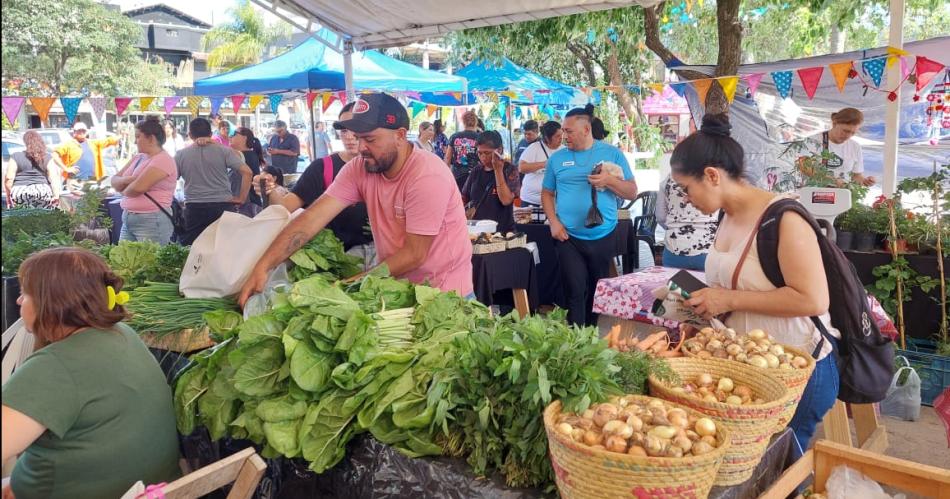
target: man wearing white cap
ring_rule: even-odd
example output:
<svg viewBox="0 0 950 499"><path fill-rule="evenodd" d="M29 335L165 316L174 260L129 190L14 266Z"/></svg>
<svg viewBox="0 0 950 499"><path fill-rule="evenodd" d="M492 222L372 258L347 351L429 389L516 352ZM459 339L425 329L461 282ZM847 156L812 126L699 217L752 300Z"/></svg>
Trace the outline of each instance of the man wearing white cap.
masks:
<svg viewBox="0 0 950 499"><path fill-rule="evenodd" d="M103 150L108 147L117 146L120 139L116 136L99 139L88 139L88 128L81 120L73 125L72 130L73 139L57 147L55 151L59 156L63 164L65 171L75 178L82 181L91 179L98 180L104 177Z"/></svg>

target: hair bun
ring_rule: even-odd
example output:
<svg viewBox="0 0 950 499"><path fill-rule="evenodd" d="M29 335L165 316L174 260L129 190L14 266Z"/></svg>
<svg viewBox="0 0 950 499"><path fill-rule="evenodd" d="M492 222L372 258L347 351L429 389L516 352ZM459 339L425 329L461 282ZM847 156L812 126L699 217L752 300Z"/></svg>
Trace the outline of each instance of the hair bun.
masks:
<svg viewBox="0 0 950 499"><path fill-rule="evenodd" d="M717 136L730 137L732 128L727 115L719 113L721 114L707 114L703 116L700 130L704 133Z"/></svg>
<svg viewBox="0 0 950 499"><path fill-rule="evenodd" d="M594 104L588 103L584 108L584 112L592 117L594 116L595 108Z"/></svg>

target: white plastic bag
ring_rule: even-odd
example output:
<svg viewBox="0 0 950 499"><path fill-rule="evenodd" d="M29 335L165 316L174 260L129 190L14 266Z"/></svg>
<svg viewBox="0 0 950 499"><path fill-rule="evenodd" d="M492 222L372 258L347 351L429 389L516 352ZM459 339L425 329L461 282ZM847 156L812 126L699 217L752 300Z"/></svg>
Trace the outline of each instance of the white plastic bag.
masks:
<svg viewBox="0 0 950 499"><path fill-rule="evenodd" d="M252 269L276 237L291 219L287 209L279 205L271 205L253 218L227 211L199 235L192 245L180 279L180 291L188 298L226 297L238 293L248 278Z"/></svg>
<svg viewBox="0 0 950 499"><path fill-rule="evenodd" d="M908 421L917 421L920 416L921 394L921 381L918 374L905 357L899 355L898 359L902 359L905 365L895 373L885 398L880 405L881 413L889 416ZM907 375L903 384L899 384L899 379L905 371Z"/></svg>
<svg viewBox="0 0 950 499"><path fill-rule="evenodd" d="M845 465L839 465L834 468L825 485L828 499L902 499L906 497L903 493L892 496L884 492L880 485L860 472Z"/></svg>

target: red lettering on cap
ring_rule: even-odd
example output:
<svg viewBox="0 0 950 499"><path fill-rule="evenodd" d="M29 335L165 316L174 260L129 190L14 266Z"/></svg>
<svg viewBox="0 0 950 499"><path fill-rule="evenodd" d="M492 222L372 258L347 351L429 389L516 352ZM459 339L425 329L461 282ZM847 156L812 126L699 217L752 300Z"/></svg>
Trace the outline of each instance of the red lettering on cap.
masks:
<svg viewBox="0 0 950 499"><path fill-rule="evenodd" d="M386 120L387 124L392 125L396 123L396 118L394 115L390 114L389 114L387 115L386 116Z"/></svg>
<svg viewBox="0 0 950 499"><path fill-rule="evenodd" d="M355 114L359 114L364 113L369 111L370 107L366 101L362 100L357 100L355 104L352 112Z"/></svg>

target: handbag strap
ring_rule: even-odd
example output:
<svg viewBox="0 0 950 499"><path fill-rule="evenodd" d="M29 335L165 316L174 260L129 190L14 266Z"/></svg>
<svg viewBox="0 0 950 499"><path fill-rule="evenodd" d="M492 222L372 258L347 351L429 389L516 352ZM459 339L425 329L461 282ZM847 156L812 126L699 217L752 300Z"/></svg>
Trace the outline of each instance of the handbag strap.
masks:
<svg viewBox="0 0 950 499"><path fill-rule="evenodd" d="M323 158L323 171L324 189L328 189L334 178L333 171L333 163L330 155Z"/></svg>
<svg viewBox="0 0 950 499"><path fill-rule="evenodd" d="M830 132L826 131L822 133L822 166L827 167L828 160L827 157L830 151L829 144L829 133Z"/></svg>
<svg viewBox="0 0 950 499"><path fill-rule="evenodd" d="M731 286L733 290L736 290L741 269L754 242L760 226L765 217L768 212L771 203L771 201L757 221L752 231L749 236L745 246L736 265L731 282Z"/></svg>
<svg viewBox="0 0 950 499"><path fill-rule="evenodd" d="M148 199L167 217L171 220L174 225L175 219L171 213L170 213L162 206L150 195L147 192L142 194Z"/></svg>
<svg viewBox="0 0 950 499"><path fill-rule="evenodd" d="M492 189L495 185L494 173L493 171L492 179L487 183L486 188L478 203L473 207L476 213L480 207L486 200Z"/></svg>

